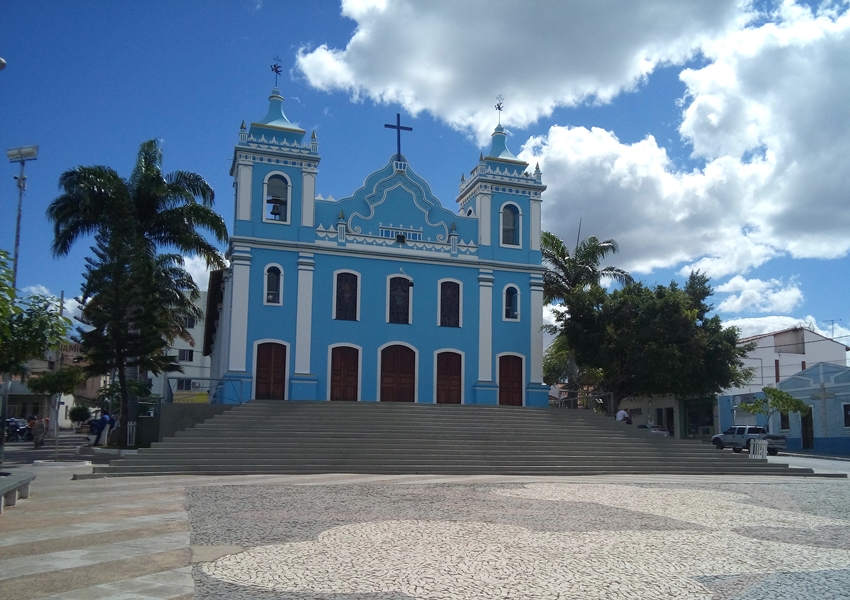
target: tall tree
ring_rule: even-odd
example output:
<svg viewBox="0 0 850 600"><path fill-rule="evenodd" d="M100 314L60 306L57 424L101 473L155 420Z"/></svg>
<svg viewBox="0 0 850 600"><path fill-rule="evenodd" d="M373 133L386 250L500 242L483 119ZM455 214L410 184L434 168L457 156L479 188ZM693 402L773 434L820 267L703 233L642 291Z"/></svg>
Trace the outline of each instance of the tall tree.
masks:
<svg viewBox="0 0 850 600"><path fill-rule="evenodd" d="M708 317L711 307L705 301L713 293L706 276L695 271L683 290L674 281L668 286L647 287L640 283L631 283L610 294L602 292L586 296L574 304L572 317L564 323L565 334L576 353L579 364L594 366L603 369L605 389L614 392L616 401L634 395L673 394L681 398L702 397L748 380L752 373L743 364L743 359L751 347L737 345L739 331L733 327L724 327L718 316Z"/></svg>
<svg viewBox="0 0 850 600"><path fill-rule="evenodd" d="M2 384L0 408L0 419L4 424L7 411L9 385L12 374L23 377L27 374L26 363L30 360L43 357L46 351L59 345L66 337L70 324L69 320L59 315L54 299L39 295L17 298L16 293L11 284L12 276L8 254L0 249L0 374L2 374ZM5 438L5 426L0 433L0 464L2 464Z"/></svg>
<svg viewBox="0 0 850 600"><path fill-rule="evenodd" d="M77 330L89 365L85 368L89 374L116 374L121 391L123 418L122 433L126 436L129 389L127 382L128 372L137 369L157 373L181 370L175 359L166 355L167 348L176 336L192 341L185 324L187 316L200 316L193 305L199 294L197 287L183 267L183 255L199 255L213 269L225 267L221 253L204 235L210 233L219 244L228 240L224 219L213 210L214 194L208 183L198 174L178 170L167 175L162 173L162 150L155 140L142 143L132 175L126 181L110 168L102 166L78 167L62 174L59 183L63 193L48 206L47 215L54 225L53 253L64 257L78 240L89 235L95 235L94 257L88 258L80 302L82 327Z"/></svg>
<svg viewBox="0 0 850 600"><path fill-rule="evenodd" d="M555 311L558 325L549 327L549 332L562 337L564 322L571 317L571 306L584 303L589 299L596 296L601 289L601 280L610 279L620 284L630 283L632 279L628 272L615 266L600 267L602 262L609 254L617 253L619 249L615 240L611 239L601 241L593 235L578 243L572 253L561 239L549 232L543 232L541 238L541 250L547 270L544 276L544 302L559 304L563 310ZM549 352L546 367L551 376L558 370L553 361L565 358L567 362L560 371L573 388L577 387L580 374L574 353L569 348L569 341L563 338L559 345L558 353Z"/></svg>

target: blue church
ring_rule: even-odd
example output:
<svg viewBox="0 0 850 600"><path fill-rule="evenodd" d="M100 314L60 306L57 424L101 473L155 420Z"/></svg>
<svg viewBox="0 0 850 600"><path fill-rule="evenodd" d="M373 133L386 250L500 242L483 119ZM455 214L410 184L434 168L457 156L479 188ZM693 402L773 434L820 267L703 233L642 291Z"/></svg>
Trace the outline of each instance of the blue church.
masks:
<svg viewBox="0 0 850 600"><path fill-rule="evenodd" d="M440 403L531 406L547 406L549 389L542 382L542 340L543 268L540 249L542 184L539 166L533 172L506 147L506 134L500 125L495 128L489 152L472 165L470 176L462 179L454 213L444 207L398 149L383 166L366 176L362 187L343 200L324 199L316 194L320 158L315 131L305 143L305 132L285 117L281 92L274 88L266 117L241 128L231 167L235 192L235 213L228 253L230 268L211 273L207 307L204 353L211 356L211 377L220 380L212 395L215 402L243 402L250 399ZM393 129L403 129L397 117Z"/></svg>

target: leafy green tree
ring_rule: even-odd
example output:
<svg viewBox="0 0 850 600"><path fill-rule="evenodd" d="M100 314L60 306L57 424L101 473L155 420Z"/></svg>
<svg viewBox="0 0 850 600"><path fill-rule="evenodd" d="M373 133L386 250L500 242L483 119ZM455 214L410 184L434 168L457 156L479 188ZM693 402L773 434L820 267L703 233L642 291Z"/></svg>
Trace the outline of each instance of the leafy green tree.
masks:
<svg viewBox="0 0 850 600"><path fill-rule="evenodd" d="M755 398L750 402L742 402L739 406L740 409L753 414L761 414L766 416L767 422L767 429L770 430L771 418L776 412L787 414L794 412L806 415L812 408L804 402L796 398L789 393L775 388L765 387L761 390L765 394L765 398Z"/></svg>
<svg viewBox="0 0 850 600"><path fill-rule="evenodd" d="M224 220L213 209L214 191L200 175L184 171L162 174L162 150L155 140L142 143L132 175L126 181L110 168L101 166L78 167L62 174L59 183L63 193L51 203L46 214L54 226L53 253L57 256L67 255L74 243L89 235L95 235L94 257L87 259L85 279L79 300L81 307L79 339L86 354L88 374L114 374L120 387L122 436L125 440L131 391L128 379L137 369L157 373L181 370L174 357L166 356L167 348L176 336L194 342L185 326L187 316L201 316L194 306L199 294L197 287L183 267L183 255L199 255L212 268L223 268L225 263L221 253L204 235L210 233L219 244L228 240Z"/></svg>
<svg viewBox="0 0 850 600"><path fill-rule="evenodd" d="M79 404L74 404L69 411L69 417L72 422L79 424L88 422L92 417L91 410L86 406Z"/></svg>
<svg viewBox="0 0 850 600"><path fill-rule="evenodd" d="M70 320L59 315L54 299L36 294L19 299L11 285L12 277L8 254L0 250L0 372L3 376L1 417L5 419L8 402L9 382L13 374L24 377L28 374L26 364L30 360L43 357L46 351L56 347L65 340L70 326ZM1 428L0 441L4 441L5 429Z"/></svg>
<svg viewBox="0 0 850 600"><path fill-rule="evenodd" d="M672 394L682 398L704 397L733 385L739 385L751 378L752 370L744 367L743 359L753 347L737 345L739 333L735 327L724 327L718 316L708 317L711 307L705 302L713 292L705 275L695 271L683 290L674 281L668 286L647 287L640 283L631 283L608 295L603 289L586 295L573 304L571 317L564 322L564 332L579 364L602 369L605 389L613 392L617 401L630 396Z"/></svg>

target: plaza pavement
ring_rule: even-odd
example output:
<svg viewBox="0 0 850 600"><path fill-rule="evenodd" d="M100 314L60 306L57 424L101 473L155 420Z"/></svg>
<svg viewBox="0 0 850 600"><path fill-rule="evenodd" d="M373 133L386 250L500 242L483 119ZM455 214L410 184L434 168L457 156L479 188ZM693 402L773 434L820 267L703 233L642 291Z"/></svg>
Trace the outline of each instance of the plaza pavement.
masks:
<svg viewBox="0 0 850 600"><path fill-rule="evenodd" d="M847 479L638 476L564 478L397 476L352 475L118 478L72 481L71 474L89 472L91 467L40 462L11 467L36 473L30 497L0 515L0 598L9 599L281 599L359 600L540 598L545 599L653 599L657 598L754 599L847 598L850 587L850 483ZM850 463L779 457L787 461L814 461L815 469L850 472Z"/></svg>

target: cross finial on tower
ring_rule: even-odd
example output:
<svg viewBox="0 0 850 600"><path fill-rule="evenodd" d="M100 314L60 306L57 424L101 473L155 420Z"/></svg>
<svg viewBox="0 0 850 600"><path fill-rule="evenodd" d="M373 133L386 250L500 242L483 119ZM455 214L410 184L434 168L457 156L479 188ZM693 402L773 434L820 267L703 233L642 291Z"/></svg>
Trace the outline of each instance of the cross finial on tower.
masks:
<svg viewBox="0 0 850 600"><path fill-rule="evenodd" d="M503 109L503 103L504 99L502 95L500 94L499 94L496 99L497 99L497 103L495 107L499 114L499 119L498 123L500 126L500 121L501 113Z"/></svg>
<svg viewBox="0 0 850 600"><path fill-rule="evenodd" d="M278 76L282 73L281 64L281 59L278 54L273 58L274 62L271 66L271 70L275 73L275 88L278 84Z"/></svg>

